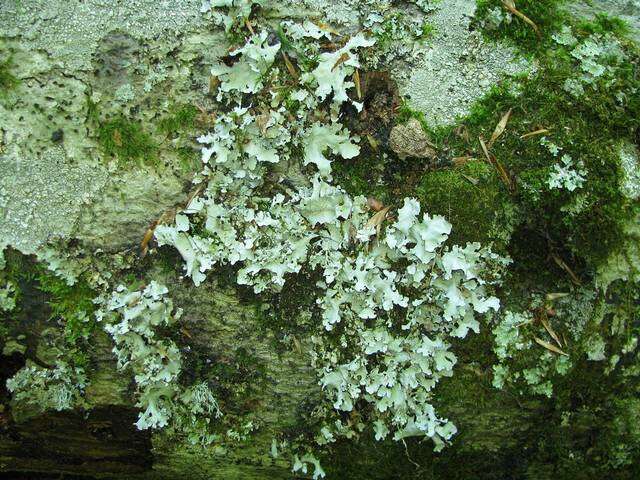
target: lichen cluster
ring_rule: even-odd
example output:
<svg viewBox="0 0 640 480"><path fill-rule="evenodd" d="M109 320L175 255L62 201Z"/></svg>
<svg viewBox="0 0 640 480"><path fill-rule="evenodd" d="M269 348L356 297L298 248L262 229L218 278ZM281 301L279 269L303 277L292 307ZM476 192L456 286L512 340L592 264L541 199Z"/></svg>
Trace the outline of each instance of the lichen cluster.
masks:
<svg viewBox="0 0 640 480"><path fill-rule="evenodd" d="M417 435L431 437L440 448L456 432L453 424L435 414L430 393L441 377L451 375L456 358L448 349L447 336L464 338L469 330L479 331L475 315L497 310L500 302L488 293L486 275L492 263L497 271L505 261L477 244L444 246L452 227L443 217L421 214L420 202L406 197L395 222L388 222L389 208L371 212L364 197L353 197L330 183L333 158L353 158L361 150L340 121L345 103L361 110L354 75L359 65L357 50L374 44L362 34L356 34L335 51L321 53L316 39L332 37L309 22L301 25L284 22L281 35L291 39L287 46L281 41L270 41L266 30L253 34L243 46L229 52L235 62L214 67L211 73L219 80L217 98L226 112L219 115L213 130L200 137L204 169L196 179L197 192L171 225L159 225L154 233L159 244L175 246L185 260L185 272L198 286L217 265L237 265L237 284L252 286L255 293L281 291L289 276L304 269L318 272L316 305L321 326L314 338L314 362L320 382L334 408L315 441L322 446L341 436L352 437L372 424L379 441L392 431L395 440ZM368 405L357 423L341 421L340 412L354 412L356 403ZM279 51L287 63L274 62ZM222 22L231 29L233 19ZM271 94L262 94L268 84ZM303 57L316 57L308 63Z"/></svg>
<svg viewBox="0 0 640 480"><path fill-rule="evenodd" d="M440 10L434 1L348 3L360 32L347 21L324 24L315 17L273 14L269 2L250 0L203 1L202 12L213 28L176 53L176 66L189 56L195 69L179 74L198 103L168 99L159 113L144 111L154 90L174 74L166 64L141 64L111 92L102 85L102 97L86 85L88 140L112 173L135 169L123 178L121 224L134 232L106 251L80 242L33 246L34 258L0 253L0 330L7 362L7 405L16 420L24 407L39 412L92 408L103 383L121 382L107 402L138 408L137 430L148 430L157 451L175 441L177 453L233 463L240 444L260 468L289 466L296 474L320 477L345 470L344 479L371 474L370 465L394 464L394 478L405 474L397 455L407 456L414 477L445 463L461 477L467 473L459 458L508 459L509 475L537 477L536 469L553 463L560 475L631 471L640 455L637 393L640 388L638 202L639 54L619 22L603 15L581 23L565 18L558 2L479 0L476 20L457 18L464 30L443 57L424 56L415 45L432 32L424 12L437 11L441 23L459 0ZM406 98L397 102L395 62L432 62L446 73L441 59L454 59L455 67L480 63L474 46L459 54L457 46L490 38L513 41L536 67L495 87L454 125L437 127L426 111L412 111ZM136 177L179 158L194 175L189 187L176 182L172 200L155 203ZM428 156L392 143L388 130L405 122L428 146ZM96 83L125 70L107 45L97 56ZM136 48L133 40L117 34L109 41L122 48ZM0 86L13 78L9 61L0 64ZM230 47L203 52L203 47L220 41L221 29ZM239 348L234 342L249 330L259 330L260 341L250 335ZM297 365L290 376L277 371L286 361ZM458 433L462 450L445 448ZM394 74L363 72L374 67L388 68ZM277 342L277 360L263 346ZM131 246L144 235L139 256ZM125 199L129 188L141 204ZM521 454L524 467L510 460ZM356 453L373 446L361 460Z"/></svg>
<svg viewBox="0 0 640 480"><path fill-rule="evenodd" d="M12 392L14 401L26 403L33 406L42 412L50 409L59 411L74 408L81 399L86 382L86 375L83 369L70 366L63 361L59 361L51 368L47 368L33 364L28 365L19 370L14 376L7 380L7 389Z"/></svg>
<svg viewBox="0 0 640 480"><path fill-rule="evenodd" d="M138 406L142 410L136 423L137 429L160 428L167 427L171 421L175 430L182 427L188 431L202 421L206 423L222 415L215 398L205 383L199 383L183 389L178 381L181 370L182 360L180 351L175 343L165 338L158 338L157 330L171 325L181 316L180 309L174 310L172 302L166 295L169 291L166 287L152 281L145 289L136 291L129 291L123 286L119 286L110 298L104 300L104 307L98 311L98 320L104 323L104 330L111 335L115 344L113 351L117 359L119 368L133 371L138 393ZM204 432L200 439L207 443L212 439ZM187 411L191 424L185 422L183 411Z"/></svg>

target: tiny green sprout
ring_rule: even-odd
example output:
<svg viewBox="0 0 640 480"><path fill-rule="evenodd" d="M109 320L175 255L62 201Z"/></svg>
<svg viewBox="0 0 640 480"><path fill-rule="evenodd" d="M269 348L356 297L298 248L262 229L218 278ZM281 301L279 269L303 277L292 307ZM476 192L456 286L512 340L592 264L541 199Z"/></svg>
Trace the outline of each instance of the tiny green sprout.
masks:
<svg viewBox="0 0 640 480"><path fill-rule="evenodd" d="M434 36L436 32L436 28L432 25L428 23L425 22L422 27L420 37L422 39L428 39Z"/></svg>

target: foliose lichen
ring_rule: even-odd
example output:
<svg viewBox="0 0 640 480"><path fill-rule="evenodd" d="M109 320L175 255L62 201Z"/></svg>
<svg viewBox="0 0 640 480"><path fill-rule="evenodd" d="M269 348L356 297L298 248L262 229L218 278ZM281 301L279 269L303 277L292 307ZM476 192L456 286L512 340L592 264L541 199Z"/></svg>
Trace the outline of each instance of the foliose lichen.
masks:
<svg viewBox="0 0 640 480"><path fill-rule="evenodd" d="M393 217L389 206L371 214L365 197L352 197L331 182L331 152L338 158L352 158L359 154L358 138L351 138L340 119L345 103L362 108L349 92L357 93L358 51L375 43L359 32L334 52L323 52L308 61L305 53L318 52L320 47L302 47L301 38L311 45L319 38L331 39L331 34L308 25L284 24L281 28L293 42L269 44L266 30L255 32L243 46L232 51L235 63L216 66L211 72L219 81L216 99L226 107L211 131L201 137L203 170L193 181L199 186L186 207L177 213L173 224L160 224L154 232L159 245L173 245L185 260L185 273L198 286L217 265L237 265L237 284L250 286L256 293L281 291L290 276L304 269L318 272L316 306L320 324L313 338L313 362L329 404L324 423L314 442L322 447L342 436L350 438L372 428L378 441L392 433L397 441L409 436L428 436L441 449L456 431L452 423L439 417L431 404L432 391L441 377L451 375L457 358L449 349L448 337L461 338L480 328L476 317L499 309L499 300L490 293L507 261L476 244L445 246L451 226L443 217L424 214L418 201L409 197ZM325 476L314 455L309 451L294 458L294 471L306 471L306 464L314 465L314 477ZM354 412L356 404L364 406L360 422L344 422L342 413ZM276 60L276 52L286 47L289 57L283 57L285 69ZM234 7L225 3L229 8L225 25L233 25ZM253 94L251 104L246 104L246 93ZM267 84L272 95L263 94Z"/></svg>

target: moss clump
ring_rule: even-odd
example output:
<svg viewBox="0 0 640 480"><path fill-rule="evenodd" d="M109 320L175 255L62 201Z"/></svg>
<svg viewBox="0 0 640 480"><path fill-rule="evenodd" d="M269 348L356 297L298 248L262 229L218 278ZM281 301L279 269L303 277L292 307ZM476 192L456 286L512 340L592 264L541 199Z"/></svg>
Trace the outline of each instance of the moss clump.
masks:
<svg viewBox="0 0 640 480"><path fill-rule="evenodd" d="M484 161L472 160L459 168L434 170L426 173L422 178L416 192L421 204L432 214L444 215L453 226L451 237L452 243L463 244L468 241L477 241L484 244L498 240L504 247L510 236L509 228L515 213L507 192L502 188L491 167Z"/></svg>
<svg viewBox="0 0 640 480"><path fill-rule="evenodd" d="M202 123L199 110L194 106L189 104L185 104L175 108L175 113L160 120L158 124L158 131L165 136L173 139L183 136L180 140L178 145L174 146L180 170L185 173L196 171L201 165L200 159L201 155L198 149L194 148L191 144L190 138L185 137L193 137Z"/></svg>
<svg viewBox="0 0 640 480"><path fill-rule="evenodd" d="M350 195L362 195L368 197L374 197L382 201L387 201L388 192L384 187L383 177L385 170L385 163L381 155L372 152L350 160L344 160L332 163L333 175L337 184L341 185Z"/></svg>
<svg viewBox="0 0 640 480"><path fill-rule="evenodd" d="M560 267L554 257L563 260L579 278L588 278L623 242L624 228L639 208L620 193L621 170L618 152L621 142L636 143L640 125L640 98L636 93L640 87L640 54L637 47L624 37L624 23L602 15L590 22L570 22L558 8L559 2L518 2L518 8L537 22L543 34L539 39L531 27L515 18L507 27L489 33L495 37L508 38L523 46L526 40L545 46L533 50L539 66L535 74L516 78L496 86L472 108L470 115L455 126L431 128L421 113L402 104L395 122L417 118L438 149L437 166L425 166L424 162L397 159L391 152L385 161L381 152L363 152L359 158L344 162L334 162L337 181L353 194L376 196L388 205L405 196L417 196L427 211L444 215L453 223L455 242L474 241L492 242L512 253L518 269L531 278L531 272L550 272L552 281L570 278L566 270ZM573 51L575 46L562 44L552 38L563 19L578 42L617 43L620 53L613 56L604 55L598 59L606 66L605 73L584 83L584 94L577 99L565 83L580 74L579 56ZM564 153L584 165L586 176L582 186L572 191L549 186L550 174ZM486 162L478 138L487 142L501 118L509 109L511 114L506 130L490 150L507 172L511 183L504 182L497 169ZM543 135L563 150L555 157L541 141ZM541 256L534 256L529 245L535 242L542 250ZM499 6L500 2L480 2L480 14L491 5ZM460 168L456 158L475 158ZM521 137L543 128L544 134ZM512 231L517 232L513 240L508 239Z"/></svg>
<svg viewBox="0 0 640 480"><path fill-rule="evenodd" d="M634 215L637 208L620 193L620 162L618 150L621 141L634 143L639 127L640 101L634 93L640 88L638 77L640 56L636 47L622 37L618 40L628 61L612 66L605 77L586 85L584 95L577 99L565 89L565 82L576 76L575 58L571 54L571 48L556 44L549 51L538 51L539 70L534 76L496 87L474 107L470 116L455 128L445 128L430 131L441 149L448 152L451 157L469 155L479 159L484 157L477 138L482 137L487 141L503 114L512 111L506 130L491 150L514 180L517 190L507 196L525 221L519 227L528 234L519 236L526 243L537 237L546 251L565 252L588 275L620 245L624 226ZM552 168L562 154L568 154L576 161L583 162L587 174L583 187L574 191L549 187L548 180ZM593 23L581 22L573 31L578 41L588 38L592 31L614 34L621 31L618 23L599 16ZM563 149L556 158L541 142L542 135L520 137L543 128L547 139ZM452 204L451 199L430 194L431 204L442 212ZM443 188L427 179L435 174L427 174L423 195ZM513 251L525 254L516 263L526 262L530 249L512 244ZM454 175L442 173L436 176L445 183ZM406 109L400 113L405 117L421 115ZM509 191L504 184L493 184L505 194ZM465 202L463 207L474 211L474 202ZM540 266L528 265L527 270L539 270ZM494 178L499 179L498 171L493 171ZM461 199L470 194L463 191Z"/></svg>
<svg viewBox="0 0 640 480"><path fill-rule="evenodd" d="M174 114L163 118L159 121L158 126L159 131L168 136L173 136L183 131L190 131L195 129L197 123L197 119L199 111L194 105L186 104L178 107Z"/></svg>
<svg viewBox="0 0 640 480"><path fill-rule="evenodd" d="M65 337L69 343L74 344L80 339L89 337L95 325L94 313L95 307L93 300L97 294L83 279L79 279L74 285L68 285L66 281L41 268L37 278L40 290L47 295L47 303L51 312L50 319L64 322Z"/></svg>
<svg viewBox="0 0 640 480"><path fill-rule="evenodd" d="M9 91L13 89L19 84L19 80L12 74L11 70L13 65L11 56L5 60L0 62L0 98L6 95Z"/></svg>
<svg viewBox="0 0 640 480"><path fill-rule="evenodd" d="M587 34L604 34L611 33L617 37L624 37L630 33L630 29L627 23L620 19L621 18L614 17L604 13L598 13L592 21L582 21L577 25L578 29Z"/></svg>
<svg viewBox="0 0 640 480"><path fill-rule="evenodd" d="M538 32L523 20L514 15L511 22L502 21L497 28L483 28L483 33L490 39L502 39L507 38L528 54L534 54L544 51L550 39L552 33L567 21L567 15L562 9L563 0L519 0L516 4L517 10L526 16L537 25ZM488 17L499 11L505 16L509 13L500 0L477 0L477 7L475 16L477 25L486 25Z"/></svg>
<svg viewBox="0 0 640 480"><path fill-rule="evenodd" d="M0 313L0 317L5 327L10 324L19 326L20 334L24 332L24 323L35 324L37 315L45 323L51 322L62 326L60 338L65 361L76 367L85 367L88 361L87 341L95 328L94 307L93 299L98 295L81 276L72 286L48 269L33 256L26 256L15 250L9 248L4 252L6 263L4 270L0 271L0 277L15 286L16 307L9 313ZM10 330L5 328L5 335Z"/></svg>
<svg viewBox="0 0 640 480"><path fill-rule="evenodd" d="M131 121L122 116L103 122L98 125L98 140L100 145L106 154L111 156L115 156L121 161L127 163L133 162L140 164L155 165L157 161L157 146L151 137L144 129L140 123Z"/></svg>

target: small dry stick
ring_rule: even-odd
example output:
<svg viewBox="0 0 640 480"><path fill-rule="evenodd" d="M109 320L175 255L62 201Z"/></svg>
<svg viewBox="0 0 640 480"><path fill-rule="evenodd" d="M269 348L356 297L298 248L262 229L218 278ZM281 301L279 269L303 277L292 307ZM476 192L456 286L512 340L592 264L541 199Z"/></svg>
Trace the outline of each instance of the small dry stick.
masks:
<svg viewBox="0 0 640 480"><path fill-rule="evenodd" d="M526 23L531 26L538 36L540 37L540 31L537 25L529 18L521 12L516 9L515 2L512 0L502 0L502 4L507 10L521 19Z"/></svg>
<svg viewBox="0 0 640 480"><path fill-rule="evenodd" d="M549 322L544 313L540 315L540 321L544 327L545 329L558 345L559 347L563 347L562 343L559 337L555 331L552 328Z"/></svg>
<svg viewBox="0 0 640 480"><path fill-rule="evenodd" d="M338 58L338 59L334 65L331 70L332 72L340 65L348 60L349 60L350 56L349 53L345 52Z"/></svg>
<svg viewBox="0 0 640 480"><path fill-rule="evenodd" d="M286 67L291 76L295 79L299 78L298 77L298 73L292 62L290 60L287 54L283 51L281 51L283 57L285 62Z"/></svg>
<svg viewBox="0 0 640 480"><path fill-rule="evenodd" d="M553 252L551 255L556 264L564 270L565 270L570 277L573 282L578 285L581 285L581 281L568 265L557 255Z"/></svg>
<svg viewBox="0 0 640 480"><path fill-rule="evenodd" d="M541 128L543 129L536 130L520 136L520 139L525 139L529 138L533 136L549 133L549 130L545 128Z"/></svg>
<svg viewBox="0 0 640 480"><path fill-rule="evenodd" d="M507 187L510 192L514 192L515 190L513 183L510 178L506 171L499 161L493 156L489 152L485 143L481 137L479 137L479 141L482 148L484 154L490 164L494 166L498 172L503 182Z"/></svg>
<svg viewBox="0 0 640 480"><path fill-rule="evenodd" d="M252 25L249 19L245 19L245 23L248 29L252 35L255 35L255 33L253 29Z"/></svg>

